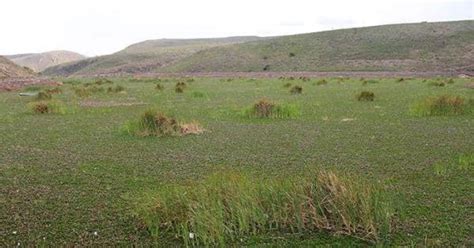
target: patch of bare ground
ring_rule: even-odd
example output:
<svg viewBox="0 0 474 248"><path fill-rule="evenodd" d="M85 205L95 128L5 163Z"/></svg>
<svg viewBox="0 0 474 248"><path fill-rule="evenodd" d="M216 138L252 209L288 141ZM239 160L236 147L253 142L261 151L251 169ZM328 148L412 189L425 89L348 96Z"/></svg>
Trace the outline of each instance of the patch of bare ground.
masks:
<svg viewBox="0 0 474 248"><path fill-rule="evenodd" d="M0 92L3 91L15 91L30 85L41 85L54 86L58 86L62 85L62 82L57 82L49 79L41 78L11 78L7 79L0 79Z"/></svg>
<svg viewBox="0 0 474 248"><path fill-rule="evenodd" d="M145 105L148 104L143 102L129 101L105 101L89 100L85 100L83 101L82 101L78 104L82 107L113 107L130 106L141 105Z"/></svg>

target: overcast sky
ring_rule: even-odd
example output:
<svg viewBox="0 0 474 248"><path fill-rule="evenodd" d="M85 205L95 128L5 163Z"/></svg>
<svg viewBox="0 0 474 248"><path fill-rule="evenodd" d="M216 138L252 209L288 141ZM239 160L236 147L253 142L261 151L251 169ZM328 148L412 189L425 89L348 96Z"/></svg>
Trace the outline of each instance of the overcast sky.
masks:
<svg viewBox="0 0 474 248"><path fill-rule="evenodd" d="M350 0L344 1L338 0L209 0L25 0L2 0L0 7L0 54L11 54L37 52L53 50L70 50L90 56L112 53L132 44L143 40L165 38L186 38L221 37L247 35L269 36L310 32L350 27L368 26L381 24L432 21L441 21L474 19L474 0Z"/></svg>

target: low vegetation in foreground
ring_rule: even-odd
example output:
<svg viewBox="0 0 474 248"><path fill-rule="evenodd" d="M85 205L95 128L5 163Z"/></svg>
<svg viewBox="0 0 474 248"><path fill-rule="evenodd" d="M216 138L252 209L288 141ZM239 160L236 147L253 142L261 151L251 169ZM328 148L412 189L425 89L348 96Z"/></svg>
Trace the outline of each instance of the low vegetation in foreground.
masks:
<svg viewBox="0 0 474 248"><path fill-rule="evenodd" d="M322 246L357 247L374 246L472 247L472 199L474 171L473 106L474 92L471 78L320 78L298 77L266 78L94 78L66 79L62 86L29 86L18 92L0 92L0 247L19 246L146 246L167 247L184 246L315 247ZM303 94L290 94L295 85L305 90ZM369 91L363 98L367 103L358 102L356 94ZM284 56L294 53L295 59L303 55L300 51L285 51ZM443 82L444 86L432 86L429 82Z"/></svg>
<svg viewBox="0 0 474 248"><path fill-rule="evenodd" d="M379 241L388 235L393 214L391 203L383 192L370 184L358 182L357 180L341 177L332 172L314 172L307 175L283 179L264 180L236 172L216 173L203 181L187 186L176 186L164 187L154 194L150 194L146 207L140 213L152 235L159 239L176 239L188 246L225 246L230 243L240 243L256 235L262 234L275 236L279 233L318 233L326 231L333 234L353 236L363 240L372 242Z"/></svg>

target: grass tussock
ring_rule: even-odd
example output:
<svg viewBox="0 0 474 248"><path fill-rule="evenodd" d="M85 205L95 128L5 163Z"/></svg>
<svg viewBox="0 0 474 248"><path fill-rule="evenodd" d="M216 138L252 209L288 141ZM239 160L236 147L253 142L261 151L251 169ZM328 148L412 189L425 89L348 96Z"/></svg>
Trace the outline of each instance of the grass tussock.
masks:
<svg viewBox="0 0 474 248"><path fill-rule="evenodd" d="M300 86L296 85L294 86L290 89L290 93L293 94L302 94L303 88Z"/></svg>
<svg viewBox="0 0 474 248"><path fill-rule="evenodd" d="M38 101L34 102L31 102L28 106L32 113L37 114L49 114L53 113L58 114L63 114L67 111L66 110L62 102L58 101Z"/></svg>
<svg viewBox="0 0 474 248"><path fill-rule="evenodd" d="M244 110L244 116L255 118L294 118L300 116L300 111L298 107L294 105L286 104L277 104L264 98L255 103L252 108Z"/></svg>
<svg viewBox="0 0 474 248"><path fill-rule="evenodd" d="M460 115L465 113L471 110L474 106L470 101L466 101L463 97L459 96L445 95L430 97L426 98L419 102L415 104L411 107L411 111L414 115L423 116L435 116L456 115Z"/></svg>
<svg viewBox="0 0 474 248"><path fill-rule="evenodd" d="M42 101L51 100L52 98L52 94L47 92L48 91L40 91L36 96L36 100L38 101Z"/></svg>
<svg viewBox="0 0 474 248"><path fill-rule="evenodd" d="M139 136L178 136L192 134L200 134L204 132L204 129L196 122L186 123L182 123L178 122L175 118L168 116L161 112L153 110L148 110L142 114L138 121L139 122L130 122L126 124L124 128L126 133L133 134Z"/></svg>
<svg viewBox="0 0 474 248"><path fill-rule="evenodd" d="M374 101L375 97L375 94L373 92L367 91L361 91L363 92L359 93L356 97L358 101Z"/></svg>
<svg viewBox="0 0 474 248"><path fill-rule="evenodd" d="M292 178L263 180L235 172L225 172L212 175L204 181L188 186L168 186L150 194L138 212L153 236L164 239L177 239L187 246L225 246L243 241L250 236L265 234L306 234L324 231L337 235L346 235L372 242L376 242L384 238L390 232L393 213L390 202L383 191L378 187L349 178L342 177L333 172L320 172Z"/></svg>

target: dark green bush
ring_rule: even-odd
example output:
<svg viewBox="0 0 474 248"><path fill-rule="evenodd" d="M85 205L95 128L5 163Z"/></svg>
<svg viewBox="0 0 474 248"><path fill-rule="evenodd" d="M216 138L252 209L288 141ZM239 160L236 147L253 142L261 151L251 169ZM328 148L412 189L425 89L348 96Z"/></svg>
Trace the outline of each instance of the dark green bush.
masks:
<svg viewBox="0 0 474 248"><path fill-rule="evenodd" d="M363 91L357 95L357 100L360 101L374 101L375 98L375 94L373 92L367 91Z"/></svg>

